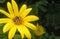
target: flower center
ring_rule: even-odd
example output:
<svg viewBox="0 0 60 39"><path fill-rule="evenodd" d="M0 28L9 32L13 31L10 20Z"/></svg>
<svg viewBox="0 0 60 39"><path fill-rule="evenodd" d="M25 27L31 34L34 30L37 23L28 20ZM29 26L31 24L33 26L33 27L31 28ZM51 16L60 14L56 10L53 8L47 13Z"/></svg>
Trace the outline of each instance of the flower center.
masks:
<svg viewBox="0 0 60 39"><path fill-rule="evenodd" d="M23 23L22 22L21 17L17 16L13 19L13 20L15 24L19 25Z"/></svg>

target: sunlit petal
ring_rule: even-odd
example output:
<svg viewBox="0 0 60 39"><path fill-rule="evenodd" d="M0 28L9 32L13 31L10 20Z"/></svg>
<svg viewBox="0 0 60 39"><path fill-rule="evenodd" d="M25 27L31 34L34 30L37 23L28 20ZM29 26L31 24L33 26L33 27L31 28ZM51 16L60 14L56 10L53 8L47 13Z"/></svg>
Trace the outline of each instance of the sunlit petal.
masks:
<svg viewBox="0 0 60 39"><path fill-rule="evenodd" d="M12 5L14 12L15 15L18 15L18 8L17 3L13 0L12 1Z"/></svg>
<svg viewBox="0 0 60 39"><path fill-rule="evenodd" d="M8 37L9 39L14 37L14 36L16 32L16 27L12 27L9 32Z"/></svg>
<svg viewBox="0 0 60 39"><path fill-rule="evenodd" d="M31 15L26 17L25 16L24 20L29 22L38 20L39 18L37 16Z"/></svg>
<svg viewBox="0 0 60 39"><path fill-rule="evenodd" d="M18 30L20 33L22 38L24 38L24 34L23 27L21 24L21 26L17 26Z"/></svg>
<svg viewBox="0 0 60 39"><path fill-rule="evenodd" d="M7 23L3 28L3 33L7 32L13 25L11 24L13 23ZM11 25L11 26L10 27L10 25Z"/></svg>
<svg viewBox="0 0 60 39"><path fill-rule="evenodd" d="M36 30L36 26L31 23L25 23L25 25L29 28L33 30Z"/></svg>
<svg viewBox="0 0 60 39"><path fill-rule="evenodd" d="M28 29L28 27L27 29L24 25L23 27L24 33L27 38L30 39L31 39L31 35Z"/></svg>
<svg viewBox="0 0 60 39"><path fill-rule="evenodd" d="M0 12L8 17L10 17L9 13L8 13L5 11L1 9L0 8Z"/></svg>
<svg viewBox="0 0 60 39"><path fill-rule="evenodd" d="M0 23L6 23L12 21L8 18L0 18Z"/></svg>
<svg viewBox="0 0 60 39"><path fill-rule="evenodd" d="M26 4L23 4L21 8L20 7L19 15L21 15L22 14L24 10L26 10L27 7Z"/></svg>
<svg viewBox="0 0 60 39"><path fill-rule="evenodd" d="M25 10L21 15L23 17L24 17L29 14L29 13L32 9L33 8L29 8Z"/></svg>
<svg viewBox="0 0 60 39"><path fill-rule="evenodd" d="M13 9L11 3L7 2L7 7L10 14L13 14Z"/></svg>

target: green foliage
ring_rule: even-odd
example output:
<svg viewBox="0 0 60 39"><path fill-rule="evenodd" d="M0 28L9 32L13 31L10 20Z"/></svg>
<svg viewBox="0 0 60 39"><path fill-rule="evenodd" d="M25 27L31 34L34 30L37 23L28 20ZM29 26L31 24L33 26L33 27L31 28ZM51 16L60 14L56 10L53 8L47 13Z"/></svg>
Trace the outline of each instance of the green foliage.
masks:
<svg viewBox="0 0 60 39"><path fill-rule="evenodd" d="M0 0L0 2L3 2L5 0Z"/></svg>

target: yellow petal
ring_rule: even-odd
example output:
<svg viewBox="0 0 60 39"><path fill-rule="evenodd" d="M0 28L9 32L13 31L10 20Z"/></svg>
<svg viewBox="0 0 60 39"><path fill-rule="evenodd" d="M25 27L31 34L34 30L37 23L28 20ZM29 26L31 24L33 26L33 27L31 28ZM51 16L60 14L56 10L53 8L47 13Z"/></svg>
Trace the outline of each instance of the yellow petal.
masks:
<svg viewBox="0 0 60 39"><path fill-rule="evenodd" d="M21 15L23 17L24 17L29 14L29 13L32 9L33 8L29 8L25 10Z"/></svg>
<svg viewBox="0 0 60 39"><path fill-rule="evenodd" d="M35 35L39 36L44 34L45 33L44 28L40 25L41 26L38 25L35 31Z"/></svg>
<svg viewBox="0 0 60 39"><path fill-rule="evenodd" d="M19 15L21 15L22 14L24 10L26 10L27 7L26 4L23 4L21 8L20 7Z"/></svg>
<svg viewBox="0 0 60 39"><path fill-rule="evenodd" d="M25 16L24 20L29 22L38 20L39 18L37 16L31 15L26 17Z"/></svg>
<svg viewBox="0 0 60 39"><path fill-rule="evenodd" d="M14 38L10 38L8 39L12 39Z"/></svg>
<svg viewBox="0 0 60 39"><path fill-rule="evenodd" d="M17 26L18 30L20 33L22 37L23 39L24 37L24 35L23 26Z"/></svg>
<svg viewBox="0 0 60 39"><path fill-rule="evenodd" d="M0 9L0 12L8 17L10 17L10 14L5 11Z"/></svg>
<svg viewBox="0 0 60 39"><path fill-rule="evenodd" d="M15 26L11 28L8 35L8 39L9 39L13 38L16 32L16 27Z"/></svg>
<svg viewBox="0 0 60 39"><path fill-rule="evenodd" d="M14 16L13 9L11 3L8 2L7 5L8 10L11 16L12 19Z"/></svg>
<svg viewBox="0 0 60 39"><path fill-rule="evenodd" d="M24 25L23 27L24 33L28 39L31 39L31 35L28 29L28 27L27 29Z"/></svg>
<svg viewBox="0 0 60 39"><path fill-rule="evenodd" d="M12 6L8 1L7 5L8 11L9 9L10 14L13 14L13 10Z"/></svg>
<svg viewBox="0 0 60 39"><path fill-rule="evenodd" d="M36 30L36 26L31 23L25 23L25 25L29 28L33 30Z"/></svg>
<svg viewBox="0 0 60 39"><path fill-rule="evenodd" d="M12 24L11 23L7 23L3 28L3 33L7 32L12 26Z"/></svg>
<svg viewBox="0 0 60 39"><path fill-rule="evenodd" d="M6 23L12 21L10 19L6 18L0 18L0 23Z"/></svg>
<svg viewBox="0 0 60 39"><path fill-rule="evenodd" d="M12 1L12 5L14 12L15 15L18 15L18 8L17 3L13 0Z"/></svg>

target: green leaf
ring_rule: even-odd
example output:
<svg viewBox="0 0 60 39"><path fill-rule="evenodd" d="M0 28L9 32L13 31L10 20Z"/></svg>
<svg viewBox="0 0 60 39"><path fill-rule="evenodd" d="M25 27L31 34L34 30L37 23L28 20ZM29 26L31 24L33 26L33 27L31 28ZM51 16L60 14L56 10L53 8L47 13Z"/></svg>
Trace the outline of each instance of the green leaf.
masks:
<svg viewBox="0 0 60 39"><path fill-rule="evenodd" d="M21 38L20 34L15 34L14 39L20 39Z"/></svg>
<svg viewBox="0 0 60 39"><path fill-rule="evenodd" d="M3 24L0 24L0 34L3 34Z"/></svg>
<svg viewBox="0 0 60 39"><path fill-rule="evenodd" d="M0 3L2 3L6 0L0 0Z"/></svg>
<svg viewBox="0 0 60 39"><path fill-rule="evenodd" d="M60 36L56 36L55 39L60 39Z"/></svg>

